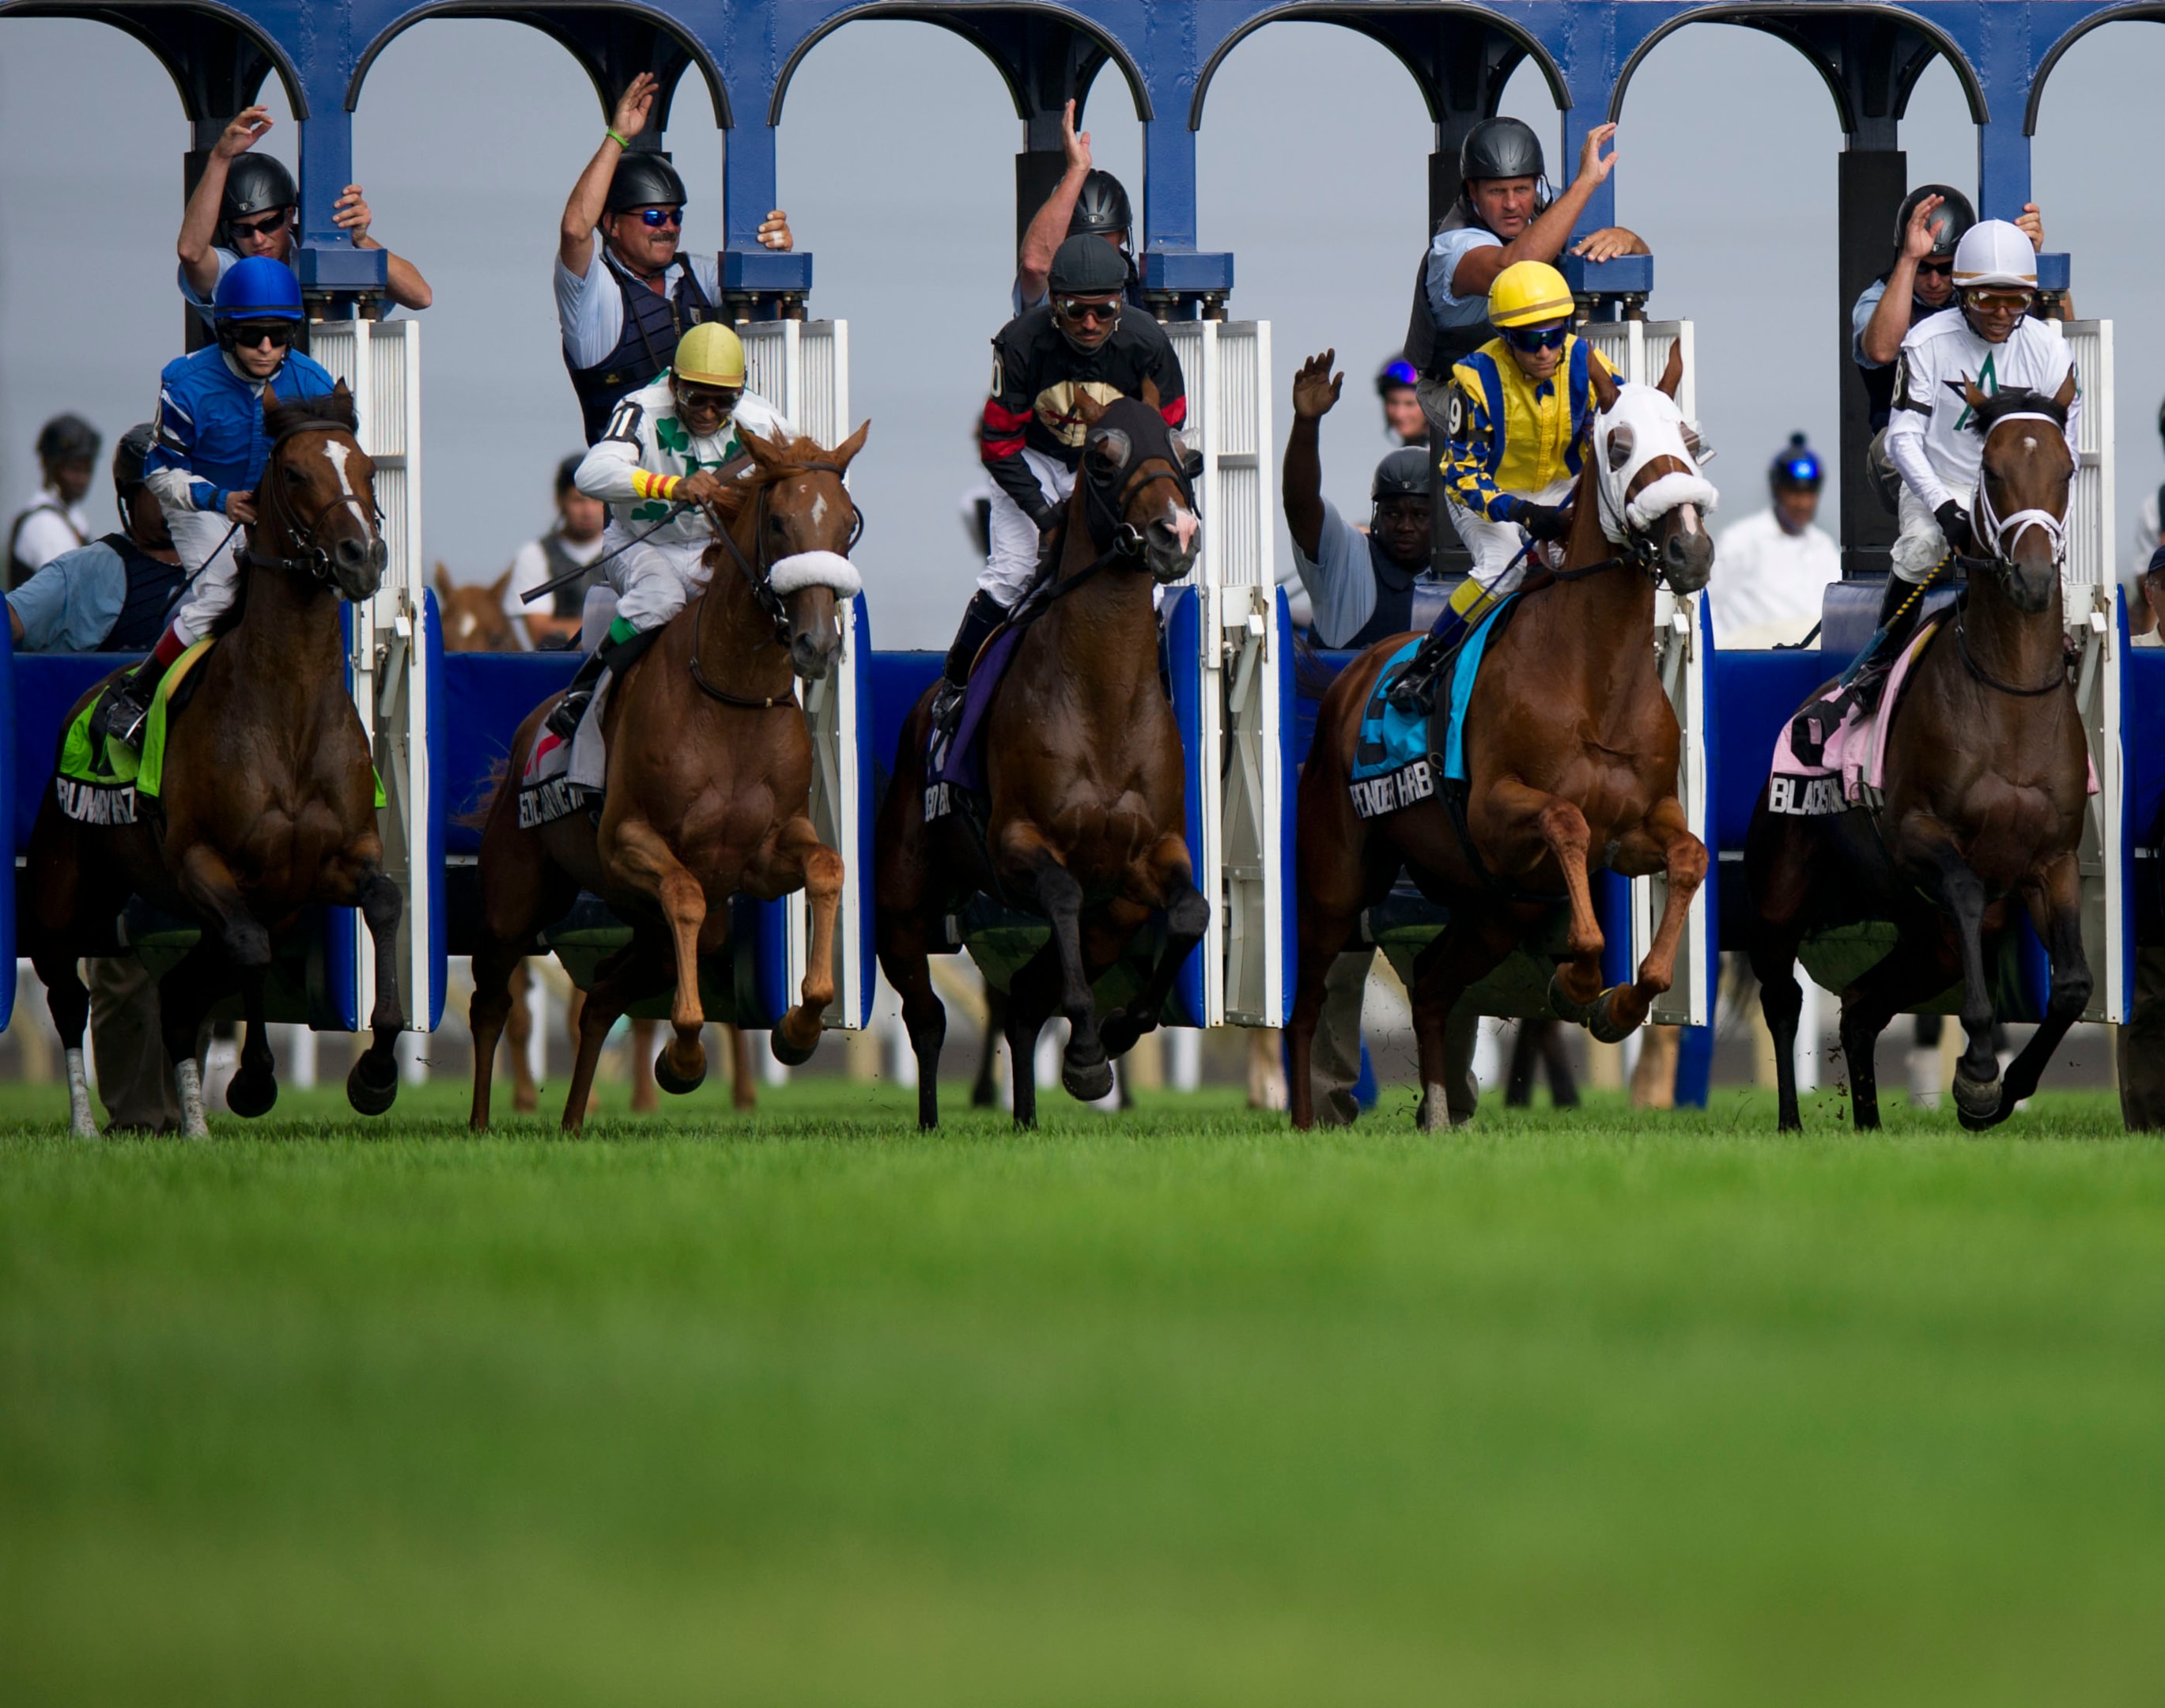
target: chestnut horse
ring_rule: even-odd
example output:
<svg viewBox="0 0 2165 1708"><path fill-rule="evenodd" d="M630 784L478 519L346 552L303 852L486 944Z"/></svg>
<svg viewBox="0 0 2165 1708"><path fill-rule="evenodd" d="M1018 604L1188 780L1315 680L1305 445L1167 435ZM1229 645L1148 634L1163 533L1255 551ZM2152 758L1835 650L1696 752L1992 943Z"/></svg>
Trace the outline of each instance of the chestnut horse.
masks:
<svg viewBox="0 0 2165 1708"><path fill-rule="evenodd" d="M200 1024L213 1004L240 989L249 1026L227 1103L244 1116L266 1112L277 1098L274 1062L265 1031L265 980L276 941L312 905L359 907L372 937L377 966L371 1042L348 1075L348 1100L361 1114L382 1114L397 1096L395 1043L403 1024L395 970L402 896L382 867L371 745L350 693L340 604L374 594L388 561L373 500L373 465L357 443L353 403L342 381L329 398L282 405L268 386L262 402L271 446L241 558L241 594L217 645L194 666L192 697L169 725L157 810L141 802L134 825L94 826L71 820L47 793L27 852L25 944L43 980L67 1055L73 1131L94 1136L81 1048L89 999L76 970L78 956L118 953L113 924L131 894L204 926L195 948L160 982L161 1031L182 1102L184 1136L208 1133L194 1047Z"/></svg>
<svg viewBox="0 0 2165 1708"><path fill-rule="evenodd" d="M1962 605L1915 663L1887 735L1883 803L1819 818L1773 813L1762 790L1746 837L1746 872L1756 911L1749 947L1778 1063L1780 1129L1801 1127L1792 1052L1803 997L1792 968L1802 938L1820 926L1891 920L1900 930L1896 946L1844 993L1840 1031L1857 1127L1878 1128L1874 1042L1894 1015L1962 983L1966 1048L1952 1089L1961 1124L1973 1131L1997 1125L2030 1094L2093 989L2081 938L2078 845L2088 800L2089 750L2065 663L2061 581L2068 504L2075 466L2064 433L2076 384L2072 374L2055 397L2014 389L1989 398L1967 386L1965 397L1984 444L1972 528L1983 556L1962 560L1970 578ZM2052 973L2045 1020L2002 1078L1993 1041L1994 1012L1989 973L2017 897L2048 951Z"/></svg>
<svg viewBox="0 0 2165 1708"><path fill-rule="evenodd" d="M1050 920L1051 940L1012 980L1005 1007L1017 1125L1035 1124L1034 1052L1040 1030L1056 1010L1071 1021L1061 1078L1070 1094L1086 1102L1104 1097L1114 1083L1110 1061L1154 1026L1179 967L1208 927L1210 904L1194 885L1185 840L1183 750L1161 677L1152 587L1175 582L1192 568L1201 540L1183 451L1153 403L1121 398L1103 406L1079 398L1087 437L1053 583L1040 591L1041 613L1024 630L986 719L985 771L991 796L982 842L956 812L927 825L924 806L930 688L904 722L892 783L879 814L877 936L881 965L898 994L919 1067L919 1127L938 1125L937 1073L946 1014L930 983L928 956L946 915L977 891L1002 897ZM1166 942L1139 995L1102 1022L1095 1014L1091 981L1122 956L1138 930L1159 909L1166 915Z"/></svg>
<svg viewBox="0 0 2165 1708"><path fill-rule="evenodd" d="M799 1064L813 1053L834 988L832 940L845 870L842 855L820 843L808 810L813 751L793 680L824 677L840 648L836 598L856 591L856 572L845 556L860 524L842 477L867 435L868 423L833 452L805 438L785 445L742 435L752 463L714 509L720 536L704 555L708 581L610 689L604 713L606 793L598 822L581 813L529 830L519 826L516 786L552 697L530 713L514 739L505 778L489 805L479 856L483 905L470 1018L475 1054L472 1128L487 1126L494 1052L510 1009L509 974L584 889L601 896L633 928L633 942L603 962L581 1012L579 1052L561 1124L568 1131L582 1125L603 1040L629 1004L673 987L672 1035L654 1064L661 1089L680 1094L698 1086L705 1073L698 962L727 941L730 898L740 891L769 901L803 888L813 901L813 923L801 999L772 1032L776 1057Z"/></svg>
<svg viewBox="0 0 2165 1708"><path fill-rule="evenodd" d="M1667 989L1688 906L1707 870L1707 850L1691 832L1677 796L1679 726L1657 678L1652 639L1656 582L1687 593L1705 586L1714 552L1701 519L1715 498L1673 397L1682 376L1681 353L1674 351L1659 387L1617 384L1596 366L1597 400L1563 564L1551 584L1534 588L1487 649L1465 715L1466 793L1462 835L1441 793L1364 821L1348 796L1360 723L1383 667L1408 636L1378 642L1345 669L1325 696L1298 792L1298 981L1289 1036L1293 1124L1304 1130L1314 1120L1309 1059L1329 971L1367 908L1383 900L1404 867L1429 899L1450 908L1448 925L1416 960L1411 994L1422 1083L1421 1126L1446 1127L1445 1023L1462 992L1502 962L1551 907L1568 900L1570 955L1550 985L1551 1006L1612 1041L1638 1026L1654 997ZM1601 932L1592 905L1588 871L1601 865L1629 876L1667 873L1664 914L1635 983L1600 989Z"/></svg>

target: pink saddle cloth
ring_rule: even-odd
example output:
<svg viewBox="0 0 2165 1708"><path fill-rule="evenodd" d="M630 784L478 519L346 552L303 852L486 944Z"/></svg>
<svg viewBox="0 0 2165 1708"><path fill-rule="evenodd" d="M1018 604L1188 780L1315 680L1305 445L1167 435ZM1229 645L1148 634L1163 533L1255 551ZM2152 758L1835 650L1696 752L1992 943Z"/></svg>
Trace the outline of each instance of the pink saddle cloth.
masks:
<svg viewBox="0 0 2165 1708"><path fill-rule="evenodd" d="M1783 720L1774 745L1768 799L1770 810L1794 815L1825 815L1860 807L1877 807L1883 795L1888 732L1914 666L1946 619L1941 617L1923 625L1896 660L1877 705L1869 714L1852 706L1825 744L1820 764L1808 764L1793 750L1794 719ZM2099 787L2094 763L2089 761L2088 793L2096 794ZM1836 690L1829 688L1820 698L1831 698Z"/></svg>

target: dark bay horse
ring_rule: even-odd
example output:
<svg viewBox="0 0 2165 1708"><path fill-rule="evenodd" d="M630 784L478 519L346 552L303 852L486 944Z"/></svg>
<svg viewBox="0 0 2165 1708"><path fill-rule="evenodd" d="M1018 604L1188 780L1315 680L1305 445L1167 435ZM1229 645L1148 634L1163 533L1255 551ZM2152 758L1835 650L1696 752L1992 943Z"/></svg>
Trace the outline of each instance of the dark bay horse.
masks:
<svg viewBox="0 0 2165 1708"><path fill-rule="evenodd" d="M350 694L340 602L366 600L378 588L388 556L377 525L372 464L357 443L353 403L342 382L329 398L283 405L266 386L262 405L272 448L255 496L260 520L246 530L241 596L219 643L195 665L192 697L168 727L160 811L140 810L134 825L92 826L68 819L47 793L27 854L25 944L45 983L68 1056L73 1131L94 1135L80 1054L88 1002L76 958L118 952L113 924L131 894L204 926L198 945L160 983L161 1030L182 1105L184 1136L207 1133L194 1041L208 1009L239 988L249 1026L227 1102L242 1115L261 1115L276 1101L275 1066L264 1028L265 980L276 941L314 904L358 907L374 941L377 980L370 1047L355 1062L346 1086L352 1107L371 1115L389 1109L398 1089L394 1045L403 1024L396 975L401 894L382 869L371 744Z"/></svg>
<svg viewBox="0 0 2165 1708"><path fill-rule="evenodd" d="M855 593L857 576L845 556L858 530L858 514L842 479L868 434L868 423L832 452L804 438L784 445L742 435L753 464L715 509L722 537L704 555L709 580L610 690L603 720L607 746L606 793L598 824L581 812L529 830L519 824L517 783L552 697L528 716L514 741L505 780L489 804L480 856L483 917L473 962L474 1130L488 1125L493 1059L510 1008L509 975L519 959L539 952L537 933L563 915L582 889L598 894L634 929L633 942L603 963L582 1010L579 1052L561 1124L569 1131L582 1125L603 1040L629 1004L674 987L671 1037L655 1063L661 1089L681 1094L700 1083L705 1071L698 962L727 941L730 897L741 891L766 901L803 889L812 899L813 922L801 999L772 1032L777 1058L798 1064L811 1056L834 995L833 934L845 872L843 856L822 844L808 811L814 751L793 683L824 677L841 646L836 598Z"/></svg>
<svg viewBox="0 0 2165 1708"><path fill-rule="evenodd" d="M919 1065L919 1126L938 1125L937 1074L946 1014L931 984L928 957L945 915L975 892L1000 896L1050 920L1051 941L1010 983L1006 1014L1017 1125L1035 1124L1034 1047L1046 1020L1059 1011L1072 1023L1061 1078L1071 1095L1086 1101L1104 1097L1114 1083L1110 1061L1154 1026L1179 967L1208 927L1209 903L1195 887L1185 840L1183 749L1161 678L1152 586L1175 582L1192 567L1201 541L1183 451L1153 403L1122 398L1102 407L1085 398L1077 406L1088 428L1082 464L1066 510L1065 540L1043 614L1025 628L989 712L985 756L991 802L982 842L956 813L926 824L924 749L931 689L903 724L893 781L879 815L878 955L898 993ZM1092 980L1122 956L1139 929L1162 909L1167 941L1139 995L1102 1022L1094 1011Z"/></svg>
<svg viewBox="0 0 2165 1708"><path fill-rule="evenodd" d="M1746 838L1746 869L1755 910L1750 951L1778 1063L1780 1128L1801 1127L1792 1053L1803 995L1792 971L1799 944L1815 928L1869 920L1894 920L1900 933L1895 946L1844 993L1840 1030L1857 1127L1879 1126L1873 1053L1876 1039L1895 1014L1939 996L1961 980L1967 1045L1952 1089L1962 1125L1979 1131L1998 1125L2030 1094L2093 989L2081 940L2078 844L2087 806L2088 749L2065 660L2061 574L2068 496L2075 467L2064 434L2076 384L2072 374L2055 397L2014 389L1988 398L1970 386L1965 396L1985 445L1972 514L1976 546L1963 605L1917 659L1888 731L1883 804L1817 818L1773 813L1762 789ZM2052 972L2045 1020L2002 1078L1993 1041L1994 1013L1989 971L2018 899L2048 951Z"/></svg>
<svg viewBox="0 0 2165 1708"><path fill-rule="evenodd" d="M1610 1041L1629 1034L1669 984L1688 909L1709 862L1676 796L1680 730L1657 677L1652 642L1656 581L1687 593L1705 586L1714 556L1701 517L1714 498L1673 399L1683 371L1675 351L1659 387L1619 386L1597 372L1598 402L1562 567L1553 584L1528 592L1508 626L1489 644L1466 713L1467 793L1462 836L1441 793L1380 817L1359 818L1347 792L1362 714L1384 665L1409 636L1378 642L1348 667L1325 695L1298 791L1298 982L1289 1035L1293 1124L1314 1123L1310 1054L1331 963L1354 934L1361 911L1386 898L1403 867L1429 899L1450 908L1449 925L1416 960L1411 997L1423 1086L1420 1124L1429 1130L1449 1125L1444 1086L1446 1019L1462 992L1502 962L1557 901L1569 900L1569 955L1551 983L1551 1006ZM1663 915L1635 983L1600 988L1602 936L1592 904L1588 869L1604 866L1628 876L1667 873Z"/></svg>

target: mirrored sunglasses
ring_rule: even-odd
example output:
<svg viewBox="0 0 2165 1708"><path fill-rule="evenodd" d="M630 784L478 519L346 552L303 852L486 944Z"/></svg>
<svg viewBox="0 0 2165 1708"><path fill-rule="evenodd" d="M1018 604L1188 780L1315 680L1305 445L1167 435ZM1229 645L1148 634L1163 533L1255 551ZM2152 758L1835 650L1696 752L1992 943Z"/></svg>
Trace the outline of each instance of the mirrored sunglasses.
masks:
<svg viewBox="0 0 2165 1708"><path fill-rule="evenodd" d="M683 222L682 208L650 207L640 210L642 222L650 229L660 229L664 227L680 228Z"/></svg>
<svg viewBox="0 0 2165 1708"><path fill-rule="evenodd" d="M1561 349L1568 334L1568 326L1562 322L1545 326L1520 327L1502 329L1502 335L1512 348L1530 354Z"/></svg>
<svg viewBox="0 0 2165 1708"><path fill-rule="evenodd" d="M1116 323L1119 318L1121 304L1119 299L1106 301L1065 298L1057 300L1055 304L1056 313L1062 319L1076 322L1094 321L1109 324Z"/></svg>

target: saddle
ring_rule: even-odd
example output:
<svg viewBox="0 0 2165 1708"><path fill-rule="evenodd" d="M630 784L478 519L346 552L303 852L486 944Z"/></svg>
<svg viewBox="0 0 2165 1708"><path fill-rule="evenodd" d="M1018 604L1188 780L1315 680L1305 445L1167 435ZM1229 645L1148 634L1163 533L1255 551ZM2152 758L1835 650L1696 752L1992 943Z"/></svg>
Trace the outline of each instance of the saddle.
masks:
<svg viewBox="0 0 2165 1708"><path fill-rule="evenodd" d="M66 727L54 781L55 798L64 814L76 822L101 825L136 824L144 802L155 803L161 791L163 763L170 719L192 698L198 682L196 666L216 643L214 636L198 642L175 661L153 691L140 753L116 740L92 733L91 723L107 692L103 687L91 697Z"/></svg>

